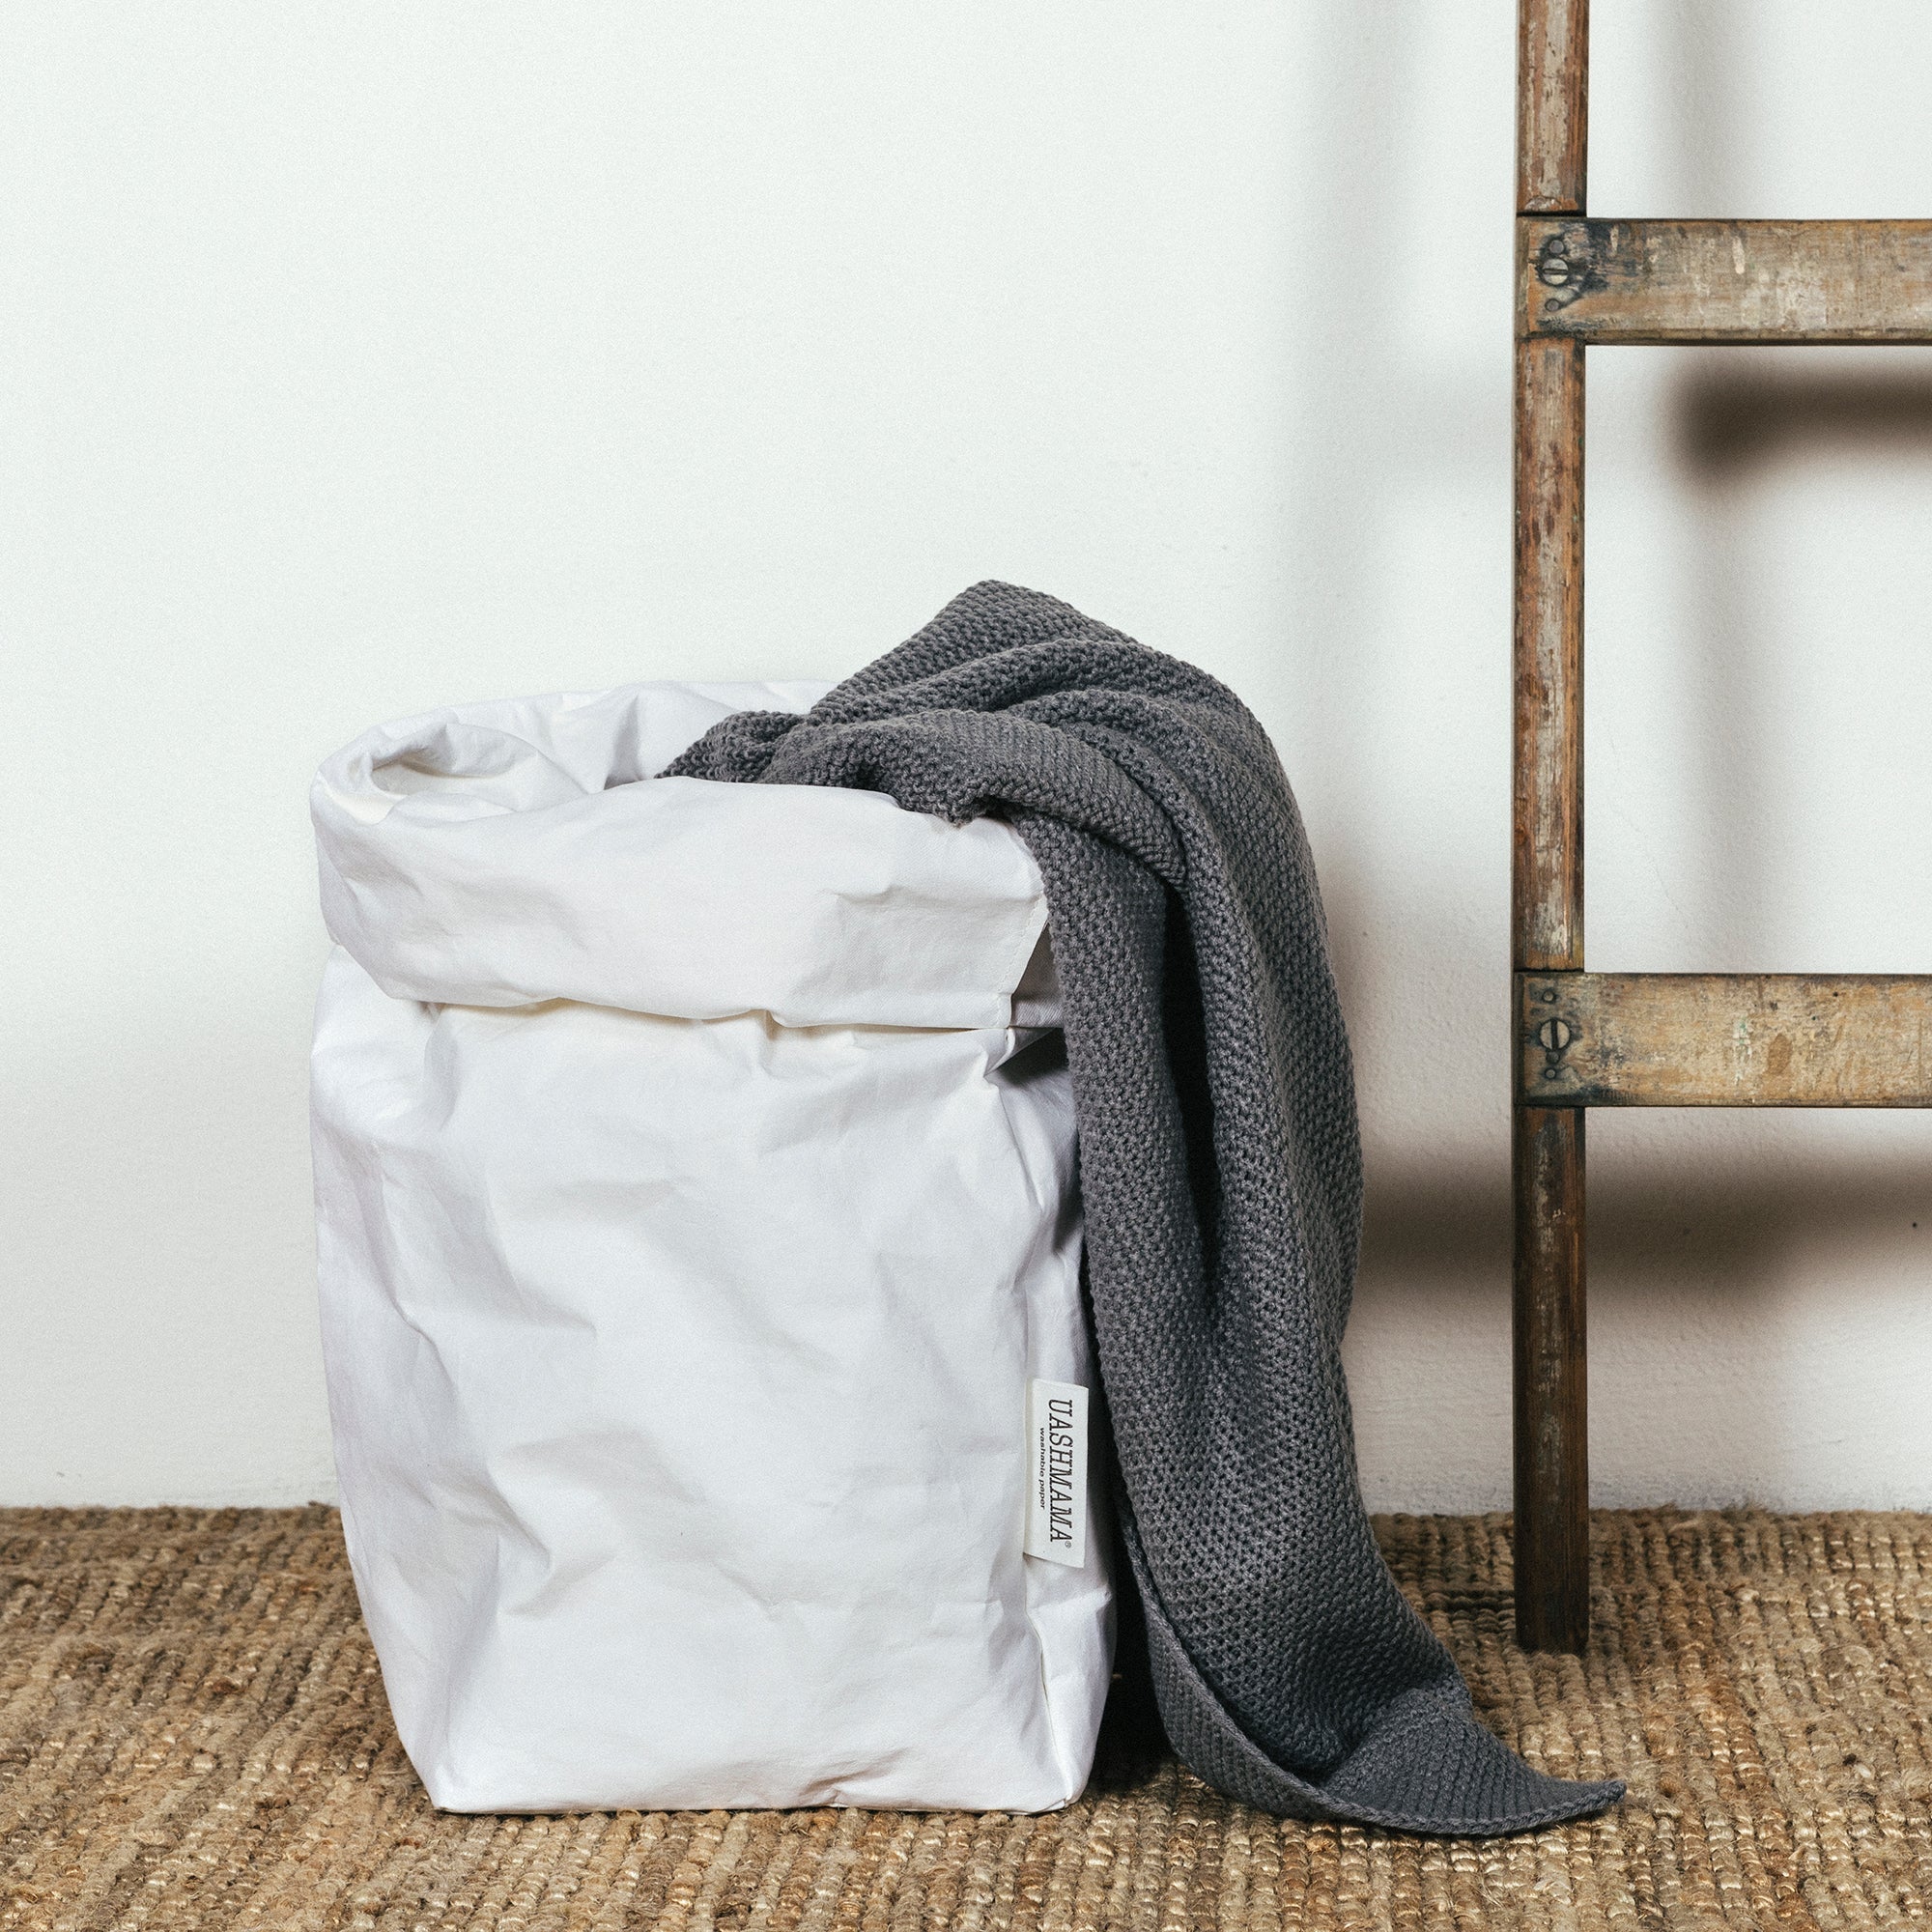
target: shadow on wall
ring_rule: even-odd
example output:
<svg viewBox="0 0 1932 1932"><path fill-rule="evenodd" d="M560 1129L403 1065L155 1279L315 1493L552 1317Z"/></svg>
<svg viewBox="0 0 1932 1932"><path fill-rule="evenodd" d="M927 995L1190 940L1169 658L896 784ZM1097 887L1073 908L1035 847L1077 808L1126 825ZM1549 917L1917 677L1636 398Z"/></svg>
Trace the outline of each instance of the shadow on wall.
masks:
<svg viewBox="0 0 1932 1932"><path fill-rule="evenodd" d="M1821 375L1749 367L1741 361L1686 382L1681 396L1679 455L1692 479L1704 484L1731 484L1747 472L1799 452L1808 455L1829 452L1880 456L1932 452L1932 373L1921 366L1903 373L1875 367L1870 373L1834 371Z"/></svg>
<svg viewBox="0 0 1932 1932"><path fill-rule="evenodd" d="M1878 1162L1809 1163L1798 1174L1783 1162L1732 1176L1688 1173L1681 1158L1626 1156L1610 1172L1592 1179L1589 1191L1589 1241L1591 1268L1608 1274L1690 1274L1701 1283L1740 1291L1777 1278L1779 1262L1798 1251L1826 1245L1867 1252L1888 1241L1924 1241L1932 1258L1932 1162L1900 1156ZM1363 1237L1363 1272L1411 1280L1507 1282L1511 1239L1510 1179L1500 1166L1471 1164L1466 1170L1391 1161L1371 1163Z"/></svg>

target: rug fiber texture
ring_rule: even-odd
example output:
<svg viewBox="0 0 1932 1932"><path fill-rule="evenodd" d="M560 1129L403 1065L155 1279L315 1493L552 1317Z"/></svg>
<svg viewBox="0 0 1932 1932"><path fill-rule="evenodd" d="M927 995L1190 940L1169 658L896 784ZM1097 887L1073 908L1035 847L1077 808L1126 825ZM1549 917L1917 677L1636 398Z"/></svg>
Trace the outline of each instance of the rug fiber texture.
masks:
<svg viewBox="0 0 1932 1932"><path fill-rule="evenodd" d="M1275 1819L1217 1796L1117 1721L1089 1794L1062 1814L689 1813L527 1818L438 1815L396 1742L331 1509L0 1511L0 1928L675 1928L675 1932L1275 1932L1275 1928L1666 1928L1926 1925L1932 1918L1932 1516L1600 1513L1595 1520L1594 1639L1586 1657L1523 1656L1511 1641L1508 1520L1502 1517L1381 1519L1376 1525L1398 1580L1464 1670L1485 1721L1541 1770L1570 1778L1627 1777L1632 1795L1606 1816L1511 1840L1437 1840Z"/></svg>

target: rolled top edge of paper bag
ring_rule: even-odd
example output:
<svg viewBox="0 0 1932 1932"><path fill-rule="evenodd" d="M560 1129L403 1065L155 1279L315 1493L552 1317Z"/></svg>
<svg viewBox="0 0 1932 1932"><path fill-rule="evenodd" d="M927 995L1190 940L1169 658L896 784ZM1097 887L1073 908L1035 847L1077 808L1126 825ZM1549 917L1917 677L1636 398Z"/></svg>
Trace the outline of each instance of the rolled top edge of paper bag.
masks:
<svg viewBox="0 0 1932 1932"><path fill-rule="evenodd" d="M655 775L718 720L747 708L805 712L829 685L798 683L638 683L613 690L457 705L374 728L322 764L311 792L325 920L331 937L390 995L435 1004L509 1008L564 1000L699 1021L762 1011L779 1024L973 1028L1057 1024L1040 873L1016 833L991 818L961 825L902 810L882 794L826 787L734 784Z"/></svg>

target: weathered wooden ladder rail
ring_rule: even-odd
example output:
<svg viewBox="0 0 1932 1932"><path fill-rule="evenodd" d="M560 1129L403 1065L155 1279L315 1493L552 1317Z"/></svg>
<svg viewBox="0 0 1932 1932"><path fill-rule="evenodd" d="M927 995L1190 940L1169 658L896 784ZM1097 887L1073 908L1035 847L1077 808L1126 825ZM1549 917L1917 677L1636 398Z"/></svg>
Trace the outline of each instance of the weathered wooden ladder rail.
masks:
<svg viewBox="0 0 1932 1932"><path fill-rule="evenodd" d="M1932 331L1932 221L1614 220L1526 214L1516 222L1520 335L1565 337L1600 344L1889 344L1925 342Z"/></svg>
<svg viewBox="0 0 1932 1932"><path fill-rule="evenodd" d="M1515 969L1515 1505L1517 1636L1526 1648L1581 1650L1589 1620L1583 1109L1600 1105L1932 1106L1932 977L1602 974L1583 971L1582 712L1584 356L1587 344L1932 344L1932 221L1606 220L1586 215L1587 0L1520 0L1516 347L1516 516L1513 953Z"/></svg>

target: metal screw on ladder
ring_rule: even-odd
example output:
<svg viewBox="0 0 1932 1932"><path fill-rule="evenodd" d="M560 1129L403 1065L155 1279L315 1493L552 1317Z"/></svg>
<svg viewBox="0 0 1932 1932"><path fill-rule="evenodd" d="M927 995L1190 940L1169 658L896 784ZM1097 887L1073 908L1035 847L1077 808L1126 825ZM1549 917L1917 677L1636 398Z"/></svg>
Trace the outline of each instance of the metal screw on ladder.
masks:
<svg viewBox="0 0 1932 1932"><path fill-rule="evenodd" d="M1575 1030L1566 1020L1553 1016L1543 1021L1536 1031L1537 1041L1544 1048L1546 1057L1541 1077L1546 1081L1559 1080L1564 1072L1563 1056L1575 1038Z"/></svg>

